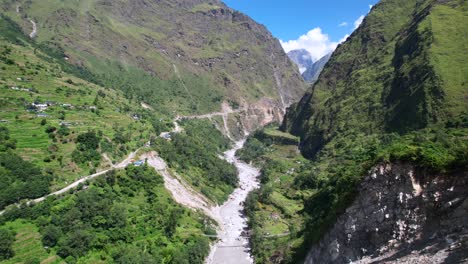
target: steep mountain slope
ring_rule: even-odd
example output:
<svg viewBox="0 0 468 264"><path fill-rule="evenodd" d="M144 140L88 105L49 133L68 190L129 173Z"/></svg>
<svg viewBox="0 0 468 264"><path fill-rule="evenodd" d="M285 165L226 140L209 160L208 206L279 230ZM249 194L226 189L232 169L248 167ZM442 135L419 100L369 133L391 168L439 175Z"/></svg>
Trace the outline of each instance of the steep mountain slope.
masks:
<svg viewBox="0 0 468 264"><path fill-rule="evenodd" d="M302 74L313 65L314 62L312 58L310 53L306 50L304 49L300 49L298 50L293 50L287 53L288 56L299 68L300 73Z"/></svg>
<svg viewBox="0 0 468 264"><path fill-rule="evenodd" d="M451 261L455 263L466 261L466 222L466 200L468 196L466 189L468 118L467 98L468 58L466 54L468 29L465 22L468 11L468 2L456 0L447 1L431 0L421 1L383 0L373 8L360 27L334 52L315 85L299 102L288 110L282 128L300 137L300 150L311 162L300 171L291 190L277 190L304 202L304 210L297 215L304 217L303 242L303 248L296 248L296 261L309 251L308 263L334 263L386 261L394 263L429 260L436 263ZM292 196L295 191L301 195Z"/></svg>
<svg viewBox="0 0 468 264"><path fill-rule="evenodd" d="M422 128L432 124L459 120L466 109L466 101L467 91L465 85L468 74L465 55L459 52L466 49L467 45L464 39L467 29L462 21L467 3L452 0L447 4L435 1L406 1L402 4L398 1L382 1L371 13L345 44L339 46L331 58L329 65L323 72L321 77L300 103L288 112L284 126L294 133L302 136L302 150L309 156L314 156L330 139L341 133L360 132L368 134L377 132L394 131L404 132ZM444 28L450 28L451 34L447 34Z"/></svg>
<svg viewBox="0 0 468 264"><path fill-rule="evenodd" d="M225 6L222 2L216 0L114 1L105 0L93 1L52 0L42 1L9 1L3 0L0 6L3 12L20 24L24 32L29 33L32 29L31 20L37 25L36 41L60 52L70 62L88 69L94 81L123 90L127 97L135 97L167 113L177 112L182 113L204 113L220 109L222 101L230 101L233 106L252 104L262 99L269 102L268 108L281 110L300 97L304 90L304 85L298 72L283 51L278 41L263 27L244 15Z"/></svg>
<svg viewBox="0 0 468 264"><path fill-rule="evenodd" d="M326 55L317 61L313 63L310 67L308 67L306 71L302 73L303 78L308 82L312 83L316 81L317 81L318 78L324 67L329 60L332 54L331 53Z"/></svg>

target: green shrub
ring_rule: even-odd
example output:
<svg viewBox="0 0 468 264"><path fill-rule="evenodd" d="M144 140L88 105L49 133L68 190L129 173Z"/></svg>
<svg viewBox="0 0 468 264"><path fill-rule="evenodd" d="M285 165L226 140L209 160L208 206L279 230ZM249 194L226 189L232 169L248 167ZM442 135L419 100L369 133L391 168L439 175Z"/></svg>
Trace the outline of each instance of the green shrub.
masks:
<svg viewBox="0 0 468 264"><path fill-rule="evenodd" d="M8 259L14 256L14 254L12 246L15 240L15 234L11 231L4 228L0 228L0 261Z"/></svg>

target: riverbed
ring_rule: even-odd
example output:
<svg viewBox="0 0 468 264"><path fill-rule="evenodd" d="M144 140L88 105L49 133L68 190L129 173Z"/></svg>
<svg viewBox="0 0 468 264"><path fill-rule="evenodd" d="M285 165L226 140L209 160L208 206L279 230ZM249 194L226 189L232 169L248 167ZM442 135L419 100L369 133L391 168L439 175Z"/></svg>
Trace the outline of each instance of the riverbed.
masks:
<svg viewBox="0 0 468 264"><path fill-rule="evenodd" d="M220 227L218 231L218 242L212 246L210 254L207 260L207 264L244 264L253 263L253 259L250 254L249 241L248 237L242 236L242 232L247 228L247 219L242 213L244 208L243 204L246 199L249 192L259 187L258 177L260 173L260 170L236 158L235 152L243 147L245 140L235 142L234 148L224 152L224 159L236 166L239 174L239 186L229 197L228 201L218 208L219 215L221 220Z"/></svg>

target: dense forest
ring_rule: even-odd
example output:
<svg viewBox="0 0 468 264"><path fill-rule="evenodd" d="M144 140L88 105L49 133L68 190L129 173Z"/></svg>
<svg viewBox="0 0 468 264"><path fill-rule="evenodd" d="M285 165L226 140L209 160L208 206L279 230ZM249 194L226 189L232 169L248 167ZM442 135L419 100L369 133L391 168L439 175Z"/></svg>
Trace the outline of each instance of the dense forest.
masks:
<svg viewBox="0 0 468 264"><path fill-rule="evenodd" d="M163 186L163 179L151 168L144 165L140 167L129 166L125 171L113 171L94 181L79 186L77 190L63 197L49 198L39 205L9 211L1 217L1 222L12 221L19 218L24 219L38 226L42 243L50 252L54 252L68 263L81 263L99 261L107 263L202 263L208 252L210 241L201 234L213 232L211 221L199 213L188 210L176 204ZM12 242L10 231L0 229L0 239ZM12 257L11 243L7 249L1 249L2 258Z"/></svg>
<svg viewBox="0 0 468 264"><path fill-rule="evenodd" d="M10 138L9 131L6 127L0 127L0 209L8 205L19 201L26 198L36 198L48 193L49 191L49 185L52 179L52 176L43 174L39 168L30 162L24 160L12 151L16 147L14 139Z"/></svg>

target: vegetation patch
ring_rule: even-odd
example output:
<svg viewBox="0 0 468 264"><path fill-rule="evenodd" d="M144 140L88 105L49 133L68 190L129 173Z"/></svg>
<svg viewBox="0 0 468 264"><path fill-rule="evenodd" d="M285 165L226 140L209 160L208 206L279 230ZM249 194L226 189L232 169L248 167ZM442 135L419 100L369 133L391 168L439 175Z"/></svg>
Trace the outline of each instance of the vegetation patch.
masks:
<svg viewBox="0 0 468 264"><path fill-rule="evenodd" d="M33 233L28 238L32 244L47 248L52 255L69 263L139 263L182 263L187 260L191 263L202 263L208 253L210 240L202 235L212 229L213 222L201 214L184 208L175 203L164 187L162 177L146 165L138 167L130 166L125 170L109 172L104 176L79 187L77 191L60 198L51 197L44 202L35 206L9 210L1 218L2 228L22 224L37 230L35 226L39 227L39 233ZM47 259L50 255L43 251L34 255L41 261ZM14 258L19 259L22 253L14 251ZM21 240L23 236L17 236L15 240ZM22 228L16 228L17 232L21 232Z"/></svg>
<svg viewBox="0 0 468 264"><path fill-rule="evenodd" d="M171 139L167 140L162 138L157 139L154 143L154 147L164 159L168 162L169 166L181 175L196 189L213 201L217 203L222 204L238 184L237 170L234 166L226 161L221 159L222 152L228 149L230 145L230 140L223 135L213 124L208 121L200 120L189 120L181 122L184 132L172 134Z"/></svg>

